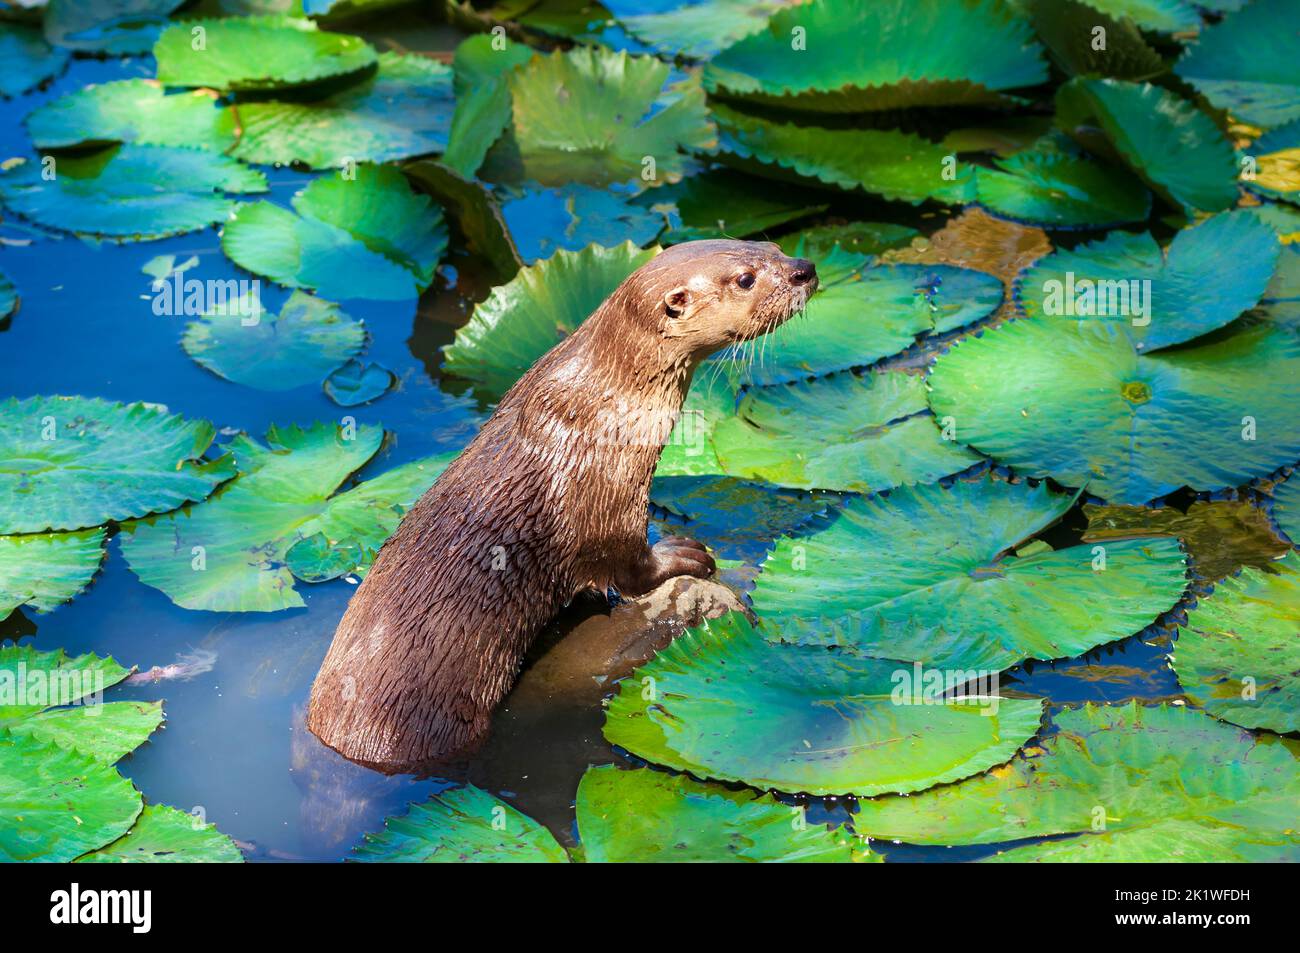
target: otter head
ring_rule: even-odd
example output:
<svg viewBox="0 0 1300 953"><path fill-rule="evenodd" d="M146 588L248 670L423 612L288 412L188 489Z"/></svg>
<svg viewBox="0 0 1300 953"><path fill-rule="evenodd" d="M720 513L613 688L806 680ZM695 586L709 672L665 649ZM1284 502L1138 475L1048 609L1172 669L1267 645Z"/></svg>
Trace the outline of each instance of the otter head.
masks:
<svg viewBox="0 0 1300 953"><path fill-rule="evenodd" d="M815 266L810 261L788 257L774 243L727 240L692 241L669 247L636 273L640 291L656 310L657 329L663 338L697 361L719 350L766 334L800 311L818 286Z"/></svg>

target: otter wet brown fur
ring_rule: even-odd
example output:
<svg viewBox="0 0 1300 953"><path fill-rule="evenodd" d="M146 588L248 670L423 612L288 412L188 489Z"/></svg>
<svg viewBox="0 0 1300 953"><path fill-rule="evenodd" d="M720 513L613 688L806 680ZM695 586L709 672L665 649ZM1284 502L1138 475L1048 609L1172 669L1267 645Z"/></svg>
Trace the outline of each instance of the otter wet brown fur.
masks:
<svg viewBox="0 0 1300 953"><path fill-rule="evenodd" d="M684 243L664 251L626 279L576 331L546 354L511 388L477 436L407 514L381 550L341 621L312 691L307 725L323 742L353 760L391 770L449 757L473 745L485 734L493 710L509 690L537 631L582 590L616 588L622 595L636 596L677 575L708 576L715 564L700 544L677 536L647 545L648 491L658 458L699 362L720 349L764 335L803 308L817 281L812 263L786 257L774 244L720 240Z"/></svg>

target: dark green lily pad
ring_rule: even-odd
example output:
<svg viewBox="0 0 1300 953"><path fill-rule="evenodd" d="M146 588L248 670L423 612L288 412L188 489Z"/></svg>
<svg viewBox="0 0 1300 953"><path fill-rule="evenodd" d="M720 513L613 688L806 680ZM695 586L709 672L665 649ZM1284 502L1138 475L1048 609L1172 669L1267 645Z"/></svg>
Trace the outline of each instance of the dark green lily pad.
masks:
<svg viewBox="0 0 1300 953"><path fill-rule="evenodd" d="M66 66L69 56L66 50L51 47L38 29L20 23L0 23L0 61L6 65L0 76L0 96L11 97L20 95L61 73Z"/></svg>
<svg viewBox="0 0 1300 953"><path fill-rule="evenodd" d="M1300 341L1291 330L1268 321L1246 321L1197 342L1150 354L1137 353L1125 331L1110 321L1069 321L1040 316L1017 320L958 343L938 360L930 377L930 402L937 418L952 418L958 440L1031 477L1051 476L1064 485L1082 487L1114 503L1145 503L1186 485L1203 491L1239 485L1300 459L1300 425L1291 409L1300 401Z"/></svg>
<svg viewBox="0 0 1300 953"><path fill-rule="evenodd" d="M1271 281L1281 249L1272 230L1244 210L1216 215L1195 227L1180 231L1165 252L1151 234L1114 232L1102 240L1048 255L1022 274L1018 282L1019 296L1026 314L1052 320L1109 321L1131 339L1136 350L1148 352L1191 341L1224 326L1257 304Z"/></svg>
<svg viewBox="0 0 1300 953"><path fill-rule="evenodd" d="M717 142L698 77L690 76L666 87L670 66L652 57L638 57L597 47L580 47L532 58L507 75L513 103L513 125L507 137L490 153L481 174L490 181L535 182L552 187L576 182L601 187L616 183L634 183L642 187L679 180L687 166L682 150L709 148Z"/></svg>
<svg viewBox="0 0 1300 953"><path fill-rule="evenodd" d="M883 859L844 831L802 821L803 807L784 804L773 797L749 791L735 792L719 785L701 783L686 777L646 769L624 770L608 765L589 768L579 783L576 804L578 830L587 862L603 863L688 862L826 862L879 861Z"/></svg>
<svg viewBox="0 0 1300 953"><path fill-rule="evenodd" d="M1037 35L1047 48L1053 60L1068 75L1100 75L1136 80L1151 79L1167 71L1163 59L1147 42L1131 16L1149 22L1151 18L1142 15L1154 12L1156 21L1173 22L1165 13L1189 14L1192 27L1199 25L1199 18L1191 7L1179 0L1156 0L1152 3L1123 0L1029 0L1026 6Z"/></svg>
<svg viewBox="0 0 1300 953"><path fill-rule="evenodd" d="M1038 730L1043 702L1038 699L967 697L930 703L896 703L897 671L912 671L898 662L864 658L822 647L768 644L738 612L680 634L651 661L620 682L618 694L608 703L605 738L648 761L708 779L742 782L756 788L823 795L899 793L912 792L979 773L1006 761Z"/></svg>
<svg viewBox="0 0 1300 953"><path fill-rule="evenodd" d="M1036 85L1048 79L1047 69L1028 23L1004 4L980 0L939 0L923 4L894 0L863 3L852 0L819 0L775 13L766 29L742 39L717 55L704 70L708 90L792 109L831 112L854 112L905 107L999 102L998 91ZM796 30L802 30L804 43L799 45Z"/></svg>
<svg viewBox="0 0 1300 953"><path fill-rule="evenodd" d="M25 533L77 529L164 511L202 499L235 473L234 460L227 454L215 460L202 459L217 433L207 421L188 421L157 405L125 404L83 397L34 397L0 402L0 533Z"/></svg>
<svg viewBox="0 0 1300 953"><path fill-rule="evenodd" d="M82 753L30 737L16 736L0 728L0 862L32 861L67 862L117 839L129 830L143 807L139 792L111 766Z"/></svg>
<svg viewBox="0 0 1300 953"><path fill-rule="evenodd" d="M1187 622L1181 629L1170 660L1188 697L1216 717L1250 728L1263 728L1282 733L1300 731L1300 647L1296 622L1300 615L1300 557L1293 551L1266 571L1248 567L1216 584L1214 591L1189 612Z"/></svg>
<svg viewBox="0 0 1300 953"><path fill-rule="evenodd" d="M1143 707L1134 703L1121 706L1091 706L1063 711L1054 718L1060 731L1043 742L1043 755L1017 758L1007 769L909 798L893 797L861 802L853 823L857 833L921 844L989 844L1036 836L1079 834L1078 838L1012 849L998 856L1007 861L1030 860L1293 861L1300 859L1300 837L1295 828L1295 805L1300 792L1295 756L1283 745L1251 735L1194 710L1166 705Z"/></svg>
<svg viewBox="0 0 1300 953"><path fill-rule="evenodd" d="M322 31L309 18L266 16L184 21L165 29L153 48L159 82L169 86L206 87L221 90L260 90L299 86L354 73L377 63L376 51L359 37Z"/></svg>
<svg viewBox="0 0 1300 953"><path fill-rule="evenodd" d="M1231 145L1209 117L1189 102L1160 87L1117 80L1076 78L1061 87L1056 96L1057 124L1091 148L1100 148L1124 161L1156 193L1189 216L1197 211L1218 212L1235 204L1238 192L1236 182L1237 166ZM1106 145L1093 140L1092 133L1097 126L1105 136Z"/></svg>
<svg viewBox="0 0 1300 953"><path fill-rule="evenodd" d="M568 335L607 298L628 275L651 259L658 249L643 250L628 242L611 249L593 245L579 252L560 251L550 258L521 270L508 284L493 289L488 298L476 307L468 322L456 332L455 341L444 350L444 371L474 381L487 395L499 398L538 358Z"/></svg>
<svg viewBox="0 0 1300 953"><path fill-rule="evenodd" d="M1185 558L1176 539L1140 537L1053 550L1040 542L1027 549L1030 538L1062 518L1076 497L1051 491L1046 484L1011 483L985 476L973 481L897 488L886 497L851 498L823 529L779 540L765 562L753 593L753 605L770 637L798 643L845 646L866 655L919 662L947 669L1004 670L1026 658L1049 659L1072 657L1143 630L1178 602L1186 585Z"/></svg>
<svg viewBox="0 0 1300 953"><path fill-rule="evenodd" d="M126 144L83 156L28 160L0 175L0 199L9 209L43 226L84 235L123 240L145 240L197 230L228 220L239 204L221 193L260 193L268 190L263 174L227 157L195 149ZM46 178L46 169L53 169L54 176Z"/></svg>
<svg viewBox="0 0 1300 953"><path fill-rule="evenodd" d="M217 830L215 825L202 823L196 817L171 807L160 805L146 805L131 829L120 838L91 853L78 858L78 863L242 863L243 855L232 839Z"/></svg>
<svg viewBox="0 0 1300 953"><path fill-rule="evenodd" d="M391 371L376 363L365 363L354 359L348 361L328 376L323 383L324 392L335 403L346 407L362 405L373 401L384 395L394 385L394 377Z"/></svg>
<svg viewBox="0 0 1300 953"><path fill-rule="evenodd" d="M1200 29L1201 22L1193 4L1183 0L1082 0L1086 5L1099 12L1130 20L1144 29L1164 33L1181 33ZM1213 8L1213 0L1195 4L1202 7ZM1229 2L1241 2L1241 0L1229 0Z"/></svg>
<svg viewBox="0 0 1300 953"><path fill-rule="evenodd" d="M1300 117L1300 79L1294 66L1300 58L1300 9L1288 0L1254 0L1239 10L1228 13L1220 23L1207 27L1187 49L1174 70L1217 107L1226 110L1239 120L1263 127L1279 126Z"/></svg>
<svg viewBox="0 0 1300 953"><path fill-rule="evenodd" d="M716 159L759 174L862 191L916 204L930 198L958 205L975 199L975 180L970 165L953 165L953 179L945 178L945 161L951 155L944 147L912 134L894 130L844 129L771 121L714 104L711 111L718 124L718 146L710 152Z"/></svg>
<svg viewBox="0 0 1300 953"><path fill-rule="evenodd" d="M245 296L186 325L181 345L195 361L222 377L243 385L269 391L283 391L318 382L356 355L365 346L366 334L363 324L342 312L337 305L295 290L278 315L262 309L258 296Z"/></svg>
<svg viewBox="0 0 1300 953"><path fill-rule="evenodd" d="M446 455L406 464L334 496L340 485L374 455L383 440L382 428L360 425L352 433L332 424L318 423L307 429L272 426L267 433L268 448L242 434L230 444L240 465L240 476L208 503L152 521L131 524L121 538L122 552L135 575L183 607L216 611L272 611L304 605L293 585L292 566L286 564L287 551L298 541L322 532L332 544L351 539L364 553L373 553L396 528L401 516L431 484L449 461Z"/></svg>
<svg viewBox="0 0 1300 953"><path fill-rule="evenodd" d="M168 22L168 15L183 4L185 0L96 0L92 4L81 0L48 0L43 20L45 35L49 42L61 47L86 52L122 55L147 53Z"/></svg>
<svg viewBox="0 0 1300 953"><path fill-rule="evenodd" d="M796 251L818 263L838 249L864 255L877 256L891 250L905 248L922 233L909 226L886 222L855 221L842 225L823 225L810 227L781 237L776 241L787 254L794 255Z"/></svg>
<svg viewBox="0 0 1300 953"><path fill-rule="evenodd" d="M413 191L402 173L392 166L358 165L352 178L346 169L330 177L315 179L292 200L295 213L266 201L242 206L224 229L221 248L238 265L287 286L312 289L330 299L364 298L382 300L402 300L415 297L432 282L436 265L447 247L448 233L441 210L425 195Z"/></svg>
<svg viewBox="0 0 1300 953"><path fill-rule="evenodd" d="M1272 512L1275 521L1292 545L1300 547L1300 479L1293 474L1286 481L1276 486L1272 492L1273 498Z"/></svg>
<svg viewBox="0 0 1300 953"><path fill-rule="evenodd" d="M364 842L354 848L350 859L363 862L465 863L470 862L567 863L568 854L547 829L506 803L473 785L445 791L426 802L411 805L408 814L387 818L383 832L366 835Z"/></svg>
<svg viewBox="0 0 1300 953"><path fill-rule="evenodd" d="M731 475L794 488L872 492L908 483L931 482L969 467L981 459L954 441L944 439L926 405L924 381L918 376L897 372L854 373L842 372L814 380L751 390L743 398L735 416L718 421L711 438L723 471Z"/></svg>
<svg viewBox="0 0 1300 953"><path fill-rule="evenodd" d="M666 217L670 227L661 240L663 244L714 238L742 238L759 234L796 220L825 211L829 208L825 196L814 190L790 188L774 194L762 180L721 167L684 178L679 182L642 193L634 201Z"/></svg>
<svg viewBox="0 0 1300 953"><path fill-rule="evenodd" d="M104 555L104 532L101 528L74 532L0 536L0 620L19 606L26 605L38 612L48 612L82 592L97 572Z"/></svg>

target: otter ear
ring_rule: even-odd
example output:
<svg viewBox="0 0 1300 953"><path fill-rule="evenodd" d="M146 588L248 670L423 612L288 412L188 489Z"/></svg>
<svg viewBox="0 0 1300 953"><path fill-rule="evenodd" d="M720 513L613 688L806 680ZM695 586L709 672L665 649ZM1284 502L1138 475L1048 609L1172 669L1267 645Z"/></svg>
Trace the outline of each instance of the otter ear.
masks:
<svg viewBox="0 0 1300 953"><path fill-rule="evenodd" d="M679 317L692 302L692 293L686 286L680 286L666 293L663 298L666 315L671 318Z"/></svg>

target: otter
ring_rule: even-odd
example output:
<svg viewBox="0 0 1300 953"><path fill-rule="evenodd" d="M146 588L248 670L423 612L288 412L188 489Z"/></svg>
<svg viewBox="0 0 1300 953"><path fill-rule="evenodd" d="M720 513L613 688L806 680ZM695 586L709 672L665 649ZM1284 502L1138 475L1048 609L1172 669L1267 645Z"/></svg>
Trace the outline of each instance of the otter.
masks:
<svg viewBox="0 0 1300 953"><path fill-rule="evenodd" d="M355 762L390 771L460 757L482 741L494 709L512 686L533 638L563 607L585 590L635 597L678 575L706 577L715 571L714 561L698 541L675 536L648 543L648 497L655 466L699 364L714 352L761 337L801 311L818 284L813 262L788 257L773 243L710 239L671 246L632 274L571 334L539 359L507 393L474 439L407 513L380 552L345 612L311 691L307 726L322 742Z"/></svg>

